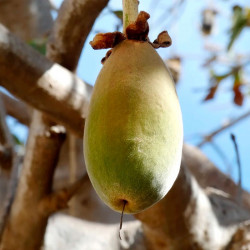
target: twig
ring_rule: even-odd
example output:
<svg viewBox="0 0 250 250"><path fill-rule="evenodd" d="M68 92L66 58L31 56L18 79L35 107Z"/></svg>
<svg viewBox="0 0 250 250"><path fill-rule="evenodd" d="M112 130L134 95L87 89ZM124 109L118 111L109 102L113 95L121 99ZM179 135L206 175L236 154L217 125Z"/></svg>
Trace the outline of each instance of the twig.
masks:
<svg viewBox="0 0 250 250"><path fill-rule="evenodd" d="M249 116L250 116L250 111L249 111L244 114L235 119L234 119L230 122L229 122L221 127L215 130L208 135L204 136L204 140L197 145L197 147L201 147L208 142L212 141L212 140L216 135L234 125L240 121L241 121Z"/></svg>
<svg viewBox="0 0 250 250"><path fill-rule="evenodd" d="M80 188L88 179L88 175L86 173L84 176L72 184L67 187L54 192L50 195L45 197L40 203L39 208L40 213L45 215L49 215L59 210L67 208L69 200L75 195Z"/></svg>
<svg viewBox="0 0 250 250"><path fill-rule="evenodd" d="M237 201L240 206L242 202L242 170L241 163L240 159L238 146L236 140L235 135L233 134L231 134L231 138L233 142L236 154L238 170L239 179L238 182L238 192L236 198Z"/></svg>
<svg viewBox="0 0 250 250"><path fill-rule="evenodd" d="M2 98L5 108L7 114L13 117L19 121L21 123L27 126L29 126L31 119L31 115L29 111L29 107L24 103L13 98L8 95L4 94L5 93L0 92L0 98Z"/></svg>

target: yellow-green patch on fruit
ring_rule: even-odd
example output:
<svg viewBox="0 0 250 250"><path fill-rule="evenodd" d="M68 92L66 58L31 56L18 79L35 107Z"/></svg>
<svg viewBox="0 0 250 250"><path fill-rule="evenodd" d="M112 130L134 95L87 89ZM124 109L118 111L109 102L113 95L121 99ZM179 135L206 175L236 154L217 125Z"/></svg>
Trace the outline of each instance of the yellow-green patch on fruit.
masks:
<svg viewBox="0 0 250 250"><path fill-rule="evenodd" d="M91 181L97 193L104 202L114 210L121 212L126 200L125 213L137 213L149 207L164 197L173 184L179 172L183 139L182 116L173 81L163 61L148 42L125 40L114 48L111 55L105 62L96 82L90 104L88 116L86 120L84 135L84 152L87 171Z"/></svg>

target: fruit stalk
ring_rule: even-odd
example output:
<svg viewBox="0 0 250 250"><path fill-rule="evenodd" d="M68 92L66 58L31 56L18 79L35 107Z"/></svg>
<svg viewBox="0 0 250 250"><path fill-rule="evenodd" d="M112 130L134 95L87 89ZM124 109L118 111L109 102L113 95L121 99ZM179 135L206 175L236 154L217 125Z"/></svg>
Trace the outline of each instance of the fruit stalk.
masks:
<svg viewBox="0 0 250 250"><path fill-rule="evenodd" d="M123 32L125 33L127 26L132 23L136 21L138 14L138 7L139 1L137 0L123 0Z"/></svg>

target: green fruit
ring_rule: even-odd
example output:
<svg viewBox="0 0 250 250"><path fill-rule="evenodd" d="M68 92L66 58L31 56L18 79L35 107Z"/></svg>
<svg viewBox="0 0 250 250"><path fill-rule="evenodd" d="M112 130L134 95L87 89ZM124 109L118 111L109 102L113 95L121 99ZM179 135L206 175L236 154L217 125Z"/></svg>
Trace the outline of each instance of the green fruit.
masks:
<svg viewBox="0 0 250 250"><path fill-rule="evenodd" d="M86 120L84 135L84 152L87 170L91 181L97 193L104 202L114 210L121 212L126 200L125 213L137 213L149 207L164 197L173 184L179 172L183 140L182 116L173 81L163 61L148 42L125 40L115 47L101 70L96 82L90 104L88 116Z"/></svg>

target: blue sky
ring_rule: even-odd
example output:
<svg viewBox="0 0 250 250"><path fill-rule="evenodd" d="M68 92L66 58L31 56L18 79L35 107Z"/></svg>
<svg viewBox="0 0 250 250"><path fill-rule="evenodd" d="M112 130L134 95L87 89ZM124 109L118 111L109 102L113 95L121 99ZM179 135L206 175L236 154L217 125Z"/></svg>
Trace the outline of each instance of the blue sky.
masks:
<svg viewBox="0 0 250 250"><path fill-rule="evenodd" d="M250 106L249 97L241 108L236 106L232 103L232 92L229 90L231 82L226 80L213 101L204 103L202 101L206 93L208 86L208 70L201 67L204 61L210 54L204 49L205 45L210 44L224 48L228 41L227 31L229 30L231 19L229 6L236 4L245 4L245 1L227 1L223 0L217 1L204 1L186 0L184 5L175 12L172 19L163 13L166 5L165 1L159 1L152 5L151 1L141 0L139 9L149 12L151 15L149 22L151 28L149 36L153 41L163 29L167 29L173 39L173 44L170 48L157 50L163 59L178 55L183 57L181 77L177 87L177 89L183 114L184 130L184 137L186 142L195 145L202 139L202 136L221 126L225 122L229 119L237 117L249 110ZM242 165L242 175L243 187L250 191L250 170L249 166L250 158L250 117L231 128L223 132L216 137L214 142L223 152L231 166L231 169L228 167L211 145L207 144L202 149L205 154L221 169L228 174L228 171L237 182L238 175L235 152L232 142L230 138L230 133L234 133L238 143ZM117 18L104 10L96 21L93 30L90 34L84 47L77 72L80 78L93 85L98 74L102 66L100 62L101 58L105 55L106 51L95 51L90 47L89 42L94 36L96 32L110 32L115 30L115 26L118 22ZM212 36L208 38L203 37L200 32L201 12L205 7L214 6L219 12L216 21L217 24ZM236 50L249 55L249 45L250 31L243 32L230 53L232 58ZM27 137L27 131L9 119L11 126L19 134L21 139ZM111 0L109 4L109 8L115 10L121 10L121 1ZM58 7L62 0L56 0L55 2ZM224 67L216 68L223 73ZM175 1L169 1L170 4Z"/></svg>

